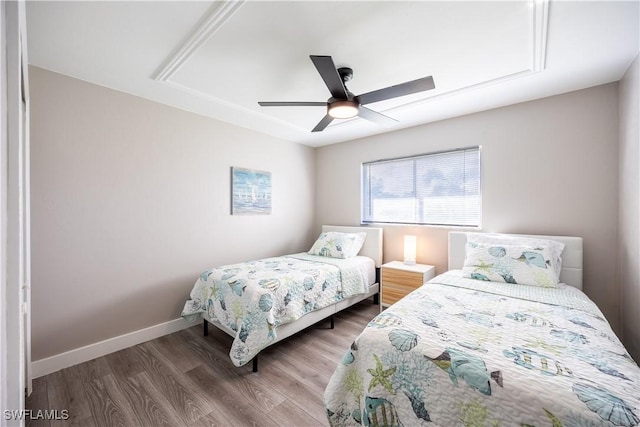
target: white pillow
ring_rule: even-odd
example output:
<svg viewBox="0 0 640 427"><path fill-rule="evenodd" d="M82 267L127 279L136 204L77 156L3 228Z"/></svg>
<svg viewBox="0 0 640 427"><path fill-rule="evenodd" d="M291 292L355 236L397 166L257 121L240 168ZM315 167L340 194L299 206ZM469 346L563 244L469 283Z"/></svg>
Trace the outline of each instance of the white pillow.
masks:
<svg viewBox="0 0 640 427"><path fill-rule="evenodd" d="M467 242L465 261L463 267L464 277L479 280L545 287L557 287L558 280L552 267L552 254L549 246L532 247L515 245L493 244L486 244Z"/></svg>
<svg viewBox="0 0 640 427"><path fill-rule="evenodd" d="M559 281L560 274L562 266L562 259L561 255L565 246L562 242L542 238L532 237L527 237L490 233L479 233L467 232L467 242L483 244L501 244L526 246L534 248L547 247L551 250L551 261L553 270L556 275L556 280Z"/></svg>
<svg viewBox="0 0 640 427"><path fill-rule="evenodd" d="M344 259L354 257L358 254L364 243L367 234L363 232L355 233L331 232L322 232L308 253L310 254L335 258L342 258Z"/></svg>

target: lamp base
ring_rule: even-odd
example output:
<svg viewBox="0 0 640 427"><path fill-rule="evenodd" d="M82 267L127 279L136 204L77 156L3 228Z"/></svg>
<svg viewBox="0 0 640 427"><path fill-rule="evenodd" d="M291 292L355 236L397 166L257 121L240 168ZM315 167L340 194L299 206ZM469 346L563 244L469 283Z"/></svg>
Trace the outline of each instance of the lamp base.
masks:
<svg viewBox="0 0 640 427"><path fill-rule="evenodd" d="M416 265L416 261L414 260L404 260L404 264L407 265Z"/></svg>

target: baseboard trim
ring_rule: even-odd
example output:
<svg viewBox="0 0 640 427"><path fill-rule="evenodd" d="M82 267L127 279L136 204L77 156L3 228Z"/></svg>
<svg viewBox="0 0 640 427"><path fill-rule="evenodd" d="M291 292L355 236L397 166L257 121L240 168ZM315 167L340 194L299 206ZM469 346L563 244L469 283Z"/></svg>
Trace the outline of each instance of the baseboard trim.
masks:
<svg viewBox="0 0 640 427"><path fill-rule="evenodd" d="M34 379L60 370L75 365L139 344L166 335L194 326L198 322L188 322L181 318L173 320L102 341L32 362L32 374Z"/></svg>

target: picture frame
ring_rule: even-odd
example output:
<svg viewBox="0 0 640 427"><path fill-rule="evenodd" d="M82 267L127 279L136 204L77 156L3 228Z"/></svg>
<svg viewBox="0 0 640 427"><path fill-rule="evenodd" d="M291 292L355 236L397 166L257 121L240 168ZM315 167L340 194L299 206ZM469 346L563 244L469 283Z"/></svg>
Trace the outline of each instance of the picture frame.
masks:
<svg viewBox="0 0 640 427"><path fill-rule="evenodd" d="M271 214L272 204L272 196L271 192L272 186L271 173L259 170L236 167L231 167L231 215L267 215Z"/></svg>

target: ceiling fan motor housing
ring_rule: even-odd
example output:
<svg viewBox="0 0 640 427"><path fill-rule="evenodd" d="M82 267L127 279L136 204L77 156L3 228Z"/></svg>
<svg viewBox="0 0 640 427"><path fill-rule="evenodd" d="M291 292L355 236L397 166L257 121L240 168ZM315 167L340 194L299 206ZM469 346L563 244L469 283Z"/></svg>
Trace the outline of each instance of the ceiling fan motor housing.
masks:
<svg viewBox="0 0 640 427"><path fill-rule="evenodd" d="M345 67L341 67L337 69L337 70L343 82L345 83L351 80L353 76L353 71L351 68Z"/></svg>

